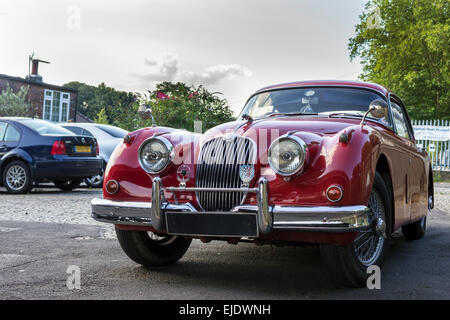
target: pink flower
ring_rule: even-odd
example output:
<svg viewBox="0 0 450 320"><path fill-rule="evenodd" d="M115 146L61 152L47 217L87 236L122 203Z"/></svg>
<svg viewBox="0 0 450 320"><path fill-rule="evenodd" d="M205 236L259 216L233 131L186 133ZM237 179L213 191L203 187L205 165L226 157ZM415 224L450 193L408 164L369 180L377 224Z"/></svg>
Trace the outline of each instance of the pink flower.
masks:
<svg viewBox="0 0 450 320"><path fill-rule="evenodd" d="M193 92L188 96L189 99L193 98L196 94L197 96L197 91Z"/></svg>
<svg viewBox="0 0 450 320"><path fill-rule="evenodd" d="M168 96L163 93L159 91L158 91L156 95L156 98L159 99L164 100L169 98Z"/></svg>

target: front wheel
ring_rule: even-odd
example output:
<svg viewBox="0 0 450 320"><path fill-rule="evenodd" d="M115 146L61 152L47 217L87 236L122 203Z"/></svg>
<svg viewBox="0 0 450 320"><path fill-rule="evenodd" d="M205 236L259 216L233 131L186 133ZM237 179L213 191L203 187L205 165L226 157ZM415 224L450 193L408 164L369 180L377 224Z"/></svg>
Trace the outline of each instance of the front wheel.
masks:
<svg viewBox="0 0 450 320"><path fill-rule="evenodd" d="M333 277L336 282L342 285L354 287L364 287L368 278L367 268L372 265L382 266L388 250L391 228L391 207L390 194L383 179L380 174L376 173L372 190L370 194L368 206L369 210L369 222L372 226L370 229L360 232L352 243L345 246L325 245L321 245L320 249L322 257Z"/></svg>
<svg viewBox="0 0 450 320"><path fill-rule="evenodd" d="M159 235L152 232L140 231L131 231L115 228L118 240L122 248L129 258L141 265L151 267L157 267L171 265L181 259L188 249L192 240L181 236Z"/></svg>

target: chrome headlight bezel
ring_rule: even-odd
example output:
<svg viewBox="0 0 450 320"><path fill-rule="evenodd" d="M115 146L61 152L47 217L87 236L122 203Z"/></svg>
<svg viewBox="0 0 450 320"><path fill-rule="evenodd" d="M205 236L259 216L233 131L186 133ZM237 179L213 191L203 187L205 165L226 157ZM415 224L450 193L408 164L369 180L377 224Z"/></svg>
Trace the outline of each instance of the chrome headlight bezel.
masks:
<svg viewBox="0 0 450 320"><path fill-rule="evenodd" d="M168 167L168 165L172 163L174 152L174 147L171 142L167 139L163 137L155 136L157 137L152 137L145 140L140 146L138 150L138 160L140 165L142 169L148 173L153 174L158 174L160 173ZM166 149L168 156L167 160L163 167L159 170L153 170L147 167L145 163L142 160L142 159L141 155L143 150L148 144L154 142L161 144Z"/></svg>
<svg viewBox="0 0 450 320"><path fill-rule="evenodd" d="M284 135L273 141L269 148L268 153L268 160L269 164L273 171L274 171L281 176L285 177L292 176L301 172L304 168L307 161L308 155L308 148L306 143L300 138L296 136L292 135ZM299 152L302 156L303 161L300 161L300 165L294 170L290 172L285 172L280 170L274 162L273 159L273 149L276 145L281 143L286 140L289 140L295 143L298 147Z"/></svg>

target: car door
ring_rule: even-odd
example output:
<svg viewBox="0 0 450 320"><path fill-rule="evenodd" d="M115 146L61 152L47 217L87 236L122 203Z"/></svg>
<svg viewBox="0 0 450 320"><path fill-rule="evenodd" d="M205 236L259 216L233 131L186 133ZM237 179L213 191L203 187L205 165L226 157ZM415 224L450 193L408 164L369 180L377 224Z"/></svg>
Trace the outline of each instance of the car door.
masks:
<svg viewBox="0 0 450 320"><path fill-rule="evenodd" d="M13 124L5 122L0 122L0 158L11 150L15 148L18 144L20 140L20 136L21 136L19 129L16 128Z"/></svg>
<svg viewBox="0 0 450 320"><path fill-rule="evenodd" d="M8 124L6 122L0 121L0 163L2 157L6 152L6 145L3 145L3 138L5 134L6 130Z"/></svg>
<svg viewBox="0 0 450 320"><path fill-rule="evenodd" d="M395 97L403 112L403 116L409 132L411 144L410 151L410 159L409 190L410 214L411 222L416 221L426 215L428 206L428 178L427 174L429 165L428 156L425 150L417 146L414 135L414 131L407 113L404 103L397 97Z"/></svg>
<svg viewBox="0 0 450 320"><path fill-rule="evenodd" d="M395 130L398 141L397 146L402 158L400 162L402 169L397 173L393 173L399 177L400 184L402 185L401 192L398 192L396 199L396 209L401 207L403 211L404 223L410 223L413 212L420 200L422 189L420 181L424 179L423 175L425 171L423 169L423 162L420 157L415 142L412 128L405 108L400 99L395 96L391 98L391 107ZM422 168L420 168L420 162L422 162Z"/></svg>

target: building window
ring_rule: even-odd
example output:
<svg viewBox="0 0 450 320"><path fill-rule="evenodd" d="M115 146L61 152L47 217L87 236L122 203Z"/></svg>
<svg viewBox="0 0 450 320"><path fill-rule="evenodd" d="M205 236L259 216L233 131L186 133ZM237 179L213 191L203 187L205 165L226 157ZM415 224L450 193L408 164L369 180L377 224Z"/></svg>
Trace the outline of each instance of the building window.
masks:
<svg viewBox="0 0 450 320"><path fill-rule="evenodd" d="M70 100L70 94L57 91L45 90L44 98L43 115L43 120L49 120L55 122L65 122L68 120Z"/></svg>

